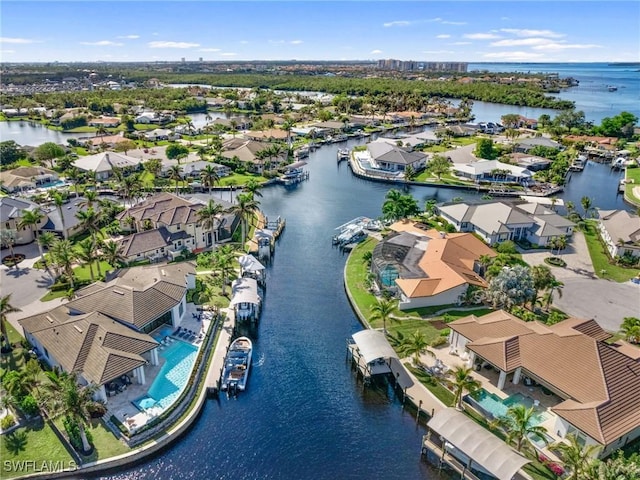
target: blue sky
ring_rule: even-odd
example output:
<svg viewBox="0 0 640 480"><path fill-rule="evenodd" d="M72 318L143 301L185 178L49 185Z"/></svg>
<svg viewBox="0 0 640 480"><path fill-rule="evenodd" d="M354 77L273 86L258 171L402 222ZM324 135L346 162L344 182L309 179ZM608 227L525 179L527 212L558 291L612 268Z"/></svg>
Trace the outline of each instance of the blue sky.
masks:
<svg viewBox="0 0 640 480"><path fill-rule="evenodd" d="M489 1L374 1L319 1L254 2L174 1L55 1L3 0L1 4L0 54L2 62L81 61L177 61L184 57L188 60L309 60L352 60L394 58L406 60L491 62L640 61L640 2L586 1L553 2Z"/></svg>

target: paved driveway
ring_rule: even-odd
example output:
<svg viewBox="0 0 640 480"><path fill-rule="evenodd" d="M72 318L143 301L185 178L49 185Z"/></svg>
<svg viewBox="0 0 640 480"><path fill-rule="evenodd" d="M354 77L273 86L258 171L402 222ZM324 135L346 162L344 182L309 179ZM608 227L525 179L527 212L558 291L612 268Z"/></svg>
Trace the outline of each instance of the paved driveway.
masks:
<svg viewBox="0 0 640 480"><path fill-rule="evenodd" d="M619 330L623 318L627 316L640 317L640 286L630 282L622 284L598 278L595 274L584 236L581 232L575 232L569 246L561 253L561 257L568 265L564 268L550 266L552 271L556 278L564 283L563 294L562 298L555 297L553 305L566 313L579 318L594 319L605 329L609 331L615 331ZM541 264L551 254L547 251L535 251L522 253L524 260L531 265Z"/></svg>

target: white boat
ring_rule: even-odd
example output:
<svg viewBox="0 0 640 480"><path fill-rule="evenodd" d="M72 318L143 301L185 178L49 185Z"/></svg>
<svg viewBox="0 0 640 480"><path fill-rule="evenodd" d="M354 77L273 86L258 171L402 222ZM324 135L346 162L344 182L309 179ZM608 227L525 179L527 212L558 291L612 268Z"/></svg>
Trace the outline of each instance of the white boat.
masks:
<svg viewBox="0 0 640 480"><path fill-rule="evenodd" d="M350 153L348 148L344 148L346 149L339 149L337 153L337 157L338 161L339 162L343 160L347 160L349 159L349 155Z"/></svg>
<svg viewBox="0 0 640 480"><path fill-rule="evenodd" d="M236 339L232 342L225 359L225 364L222 378L221 387L222 391L228 391L232 392L245 390L248 378L251 363L252 353L252 341L247 337L242 336Z"/></svg>

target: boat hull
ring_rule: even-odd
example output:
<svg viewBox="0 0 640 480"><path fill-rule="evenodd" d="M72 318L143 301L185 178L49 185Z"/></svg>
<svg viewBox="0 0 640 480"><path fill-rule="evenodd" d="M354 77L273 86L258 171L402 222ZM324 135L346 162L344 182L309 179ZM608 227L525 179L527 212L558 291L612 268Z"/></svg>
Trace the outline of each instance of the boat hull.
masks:
<svg viewBox="0 0 640 480"><path fill-rule="evenodd" d="M224 391L245 391L251 365L252 353L252 343L250 339L246 337L238 337L231 344L225 360L225 364L222 377L221 388Z"/></svg>

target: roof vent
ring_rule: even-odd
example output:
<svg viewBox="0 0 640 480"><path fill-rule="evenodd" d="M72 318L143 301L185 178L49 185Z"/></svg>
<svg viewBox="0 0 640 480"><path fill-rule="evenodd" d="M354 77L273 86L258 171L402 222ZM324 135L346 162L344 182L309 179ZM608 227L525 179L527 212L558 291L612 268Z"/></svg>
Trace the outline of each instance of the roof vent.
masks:
<svg viewBox="0 0 640 480"><path fill-rule="evenodd" d="M166 276L166 271L163 269L161 269L161 272L162 276Z"/></svg>
<svg viewBox="0 0 640 480"><path fill-rule="evenodd" d="M121 291L123 290L115 289L114 287L113 292L114 293L115 293L119 295L125 295L125 292Z"/></svg>
<svg viewBox="0 0 640 480"><path fill-rule="evenodd" d="M54 319L51 316L47 315L46 314L46 318L50 323L54 323Z"/></svg>
<svg viewBox="0 0 640 480"><path fill-rule="evenodd" d="M75 325L74 324L74 328L80 333L83 333L83 331L79 326Z"/></svg>

